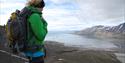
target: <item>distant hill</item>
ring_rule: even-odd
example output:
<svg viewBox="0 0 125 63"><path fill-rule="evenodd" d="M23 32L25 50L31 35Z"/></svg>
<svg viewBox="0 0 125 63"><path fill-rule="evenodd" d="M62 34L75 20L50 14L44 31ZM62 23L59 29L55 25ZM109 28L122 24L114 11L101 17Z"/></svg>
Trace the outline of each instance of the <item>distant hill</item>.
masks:
<svg viewBox="0 0 125 63"><path fill-rule="evenodd" d="M120 38L124 39L125 37L125 23L121 23L123 24L120 24L116 26L111 26L113 27L109 26L106 26L100 25L89 28L87 28L78 32L76 32L76 34L83 35L93 36L98 37L105 37L110 38L108 37L115 38Z"/></svg>

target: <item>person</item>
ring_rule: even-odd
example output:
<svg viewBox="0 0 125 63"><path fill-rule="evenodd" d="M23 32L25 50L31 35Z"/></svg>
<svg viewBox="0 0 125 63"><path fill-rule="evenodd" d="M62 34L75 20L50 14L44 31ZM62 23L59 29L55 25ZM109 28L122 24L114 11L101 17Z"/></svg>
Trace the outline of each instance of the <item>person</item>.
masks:
<svg viewBox="0 0 125 63"><path fill-rule="evenodd" d="M32 11L32 14L28 17L27 22L28 20L27 27L28 25L27 29L28 31L26 32L28 32L27 34L27 38L28 44L31 46L27 46L30 48L26 48L28 49L24 52L26 56L27 58L28 56L29 62L30 63L44 63L44 58L45 54L44 47L44 40L48 31L47 30L47 23L42 16L42 12L45 5L45 4L43 0L29 0L26 6L26 8L27 8Z"/></svg>

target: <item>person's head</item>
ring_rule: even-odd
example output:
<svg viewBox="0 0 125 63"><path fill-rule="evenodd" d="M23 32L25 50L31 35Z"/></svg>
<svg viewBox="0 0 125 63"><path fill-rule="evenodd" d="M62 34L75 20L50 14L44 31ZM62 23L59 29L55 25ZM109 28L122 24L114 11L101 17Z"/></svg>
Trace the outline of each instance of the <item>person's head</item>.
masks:
<svg viewBox="0 0 125 63"><path fill-rule="evenodd" d="M33 6L37 8L41 11L42 11L45 5L44 0L28 0L27 6L28 5L29 6Z"/></svg>

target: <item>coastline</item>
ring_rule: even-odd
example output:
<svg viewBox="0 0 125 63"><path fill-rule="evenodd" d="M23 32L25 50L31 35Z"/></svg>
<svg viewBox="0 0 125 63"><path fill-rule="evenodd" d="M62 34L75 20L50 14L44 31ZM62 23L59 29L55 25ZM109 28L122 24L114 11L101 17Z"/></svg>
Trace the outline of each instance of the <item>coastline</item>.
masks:
<svg viewBox="0 0 125 63"><path fill-rule="evenodd" d="M82 34L72 33L73 34L86 37L89 38L100 39L107 40L111 40L111 44L112 43L118 47L118 48L111 49L113 50L111 51L113 55L114 54L115 55L117 59L121 61L123 63L125 63L125 49L124 51L125 47L125 39L113 38L109 37L111 38L105 37L98 37L91 35L86 34Z"/></svg>
<svg viewBox="0 0 125 63"><path fill-rule="evenodd" d="M47 55L46 60L45 58L45 63L122 63L117 59L116 55L111 52L106 51L102 51L92 50L82 49L82 50L76 47L72 47L64 46L64 44L53 41L46 41ZM0 63L11 63L10 61L11 59L12 63L18 63L16 62L20 63L24 63L26 61L13 57L12 57L0 52ZM0 48L0 49L4 49L2 48Z"/></svg>
<svg viewBox="0 0 125 63"><path fill-rule="evenodd" d="M73 47L69 46L71 47L65 46L62 44L57 42L49 41L50 42L46 42L48 50L47 53L48 51L48 57L46 59L46 63L123 63L118 60L116 55L111 51L94 50L90 49L92 50L85 49L81 49L76 47Z"/></svg>

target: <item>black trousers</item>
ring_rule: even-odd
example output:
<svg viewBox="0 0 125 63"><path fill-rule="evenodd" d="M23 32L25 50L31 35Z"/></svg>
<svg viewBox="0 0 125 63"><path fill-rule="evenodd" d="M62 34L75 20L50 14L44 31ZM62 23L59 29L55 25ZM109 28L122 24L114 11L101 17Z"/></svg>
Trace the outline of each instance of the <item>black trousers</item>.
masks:
<svg viewBox="0 0 125 63"><path fill-rule="evenodd" d="M44 57L28 57L29 59L29 63L44 63Z"/></svg>

